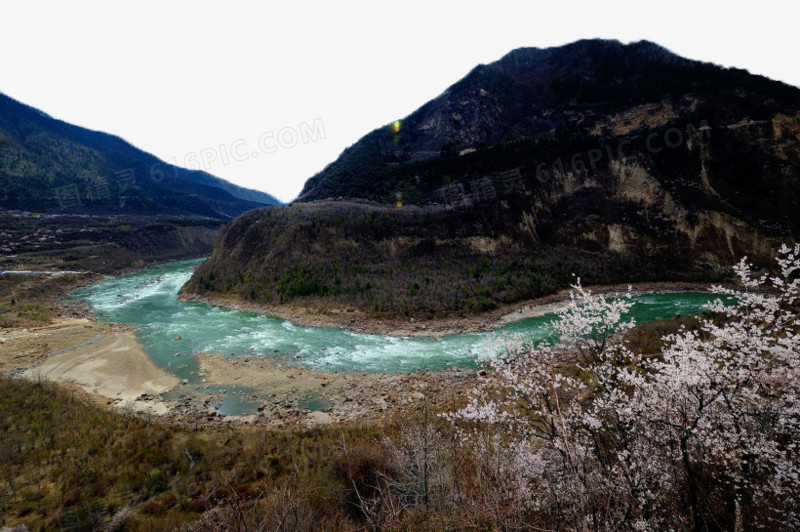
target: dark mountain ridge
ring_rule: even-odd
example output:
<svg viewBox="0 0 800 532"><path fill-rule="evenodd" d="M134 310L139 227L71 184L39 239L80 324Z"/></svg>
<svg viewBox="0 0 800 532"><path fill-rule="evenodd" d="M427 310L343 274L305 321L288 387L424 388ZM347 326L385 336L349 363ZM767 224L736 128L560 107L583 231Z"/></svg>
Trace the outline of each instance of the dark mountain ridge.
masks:
<svg viewBox="0 0 800 532"><path fill-rule="evenodd" d="M197 270L185 293L213 297L222 295L273 305L314 300L321 305L353 306L372 312L467 312L534 297L565 287L575 272L588 284L658 280L721 280L729 271L729 266L745 254L758 263L770 262L778 243L795 240L800 232L800 89L743 71L682 58L646 40L626 45L615 41L589 40L549 49L526 48L513 51L494 63L482 65L406 118L370 132L307 182L296 206L256 211L231 223L219 240L212 260ZM341 202L333 198L367 200L387 205L378 216L357 201ZM407 216L411 204L427 216L424 231Z"/></svg>
<svg viewBox="0 0 800 532"><path fill-rule="evenodd" d="M265 193L240 187L202 171L188 170L171 165L115 136L77 126L55 119L43 112L0 94L0 206L10 209L50 212L105 214L164 214L195 215L226 219L262 205L279 203L275 198Z"/></svg>
<svg viewBox="0 0 800 532"><path fill-rule="evenodd" d="M743 116L753 120L764 120L781 111L796 111L800 102L800 89L737 69L725 69L712 64L686 60L647 40L626 46L616 41L586 40L553 49L526 48L514 50L495 63L478 66L442 94L402 120L397 133L390 124L368 134L306 183L299 201L341 196L366 198L394 204L396 192L404 194L405 202L441 201L436 193L449 177L439 167L429 172L429 165L418 163L453 158L466 151L484 151L513 143L546 161L550 145L601 144L610 140L617 141L655 127L689 123L713 120L717 126ZM608 131L608 119L637 105L648 105L651 117L622 131ZM677 116L657 117L657 111L665 111ZM479 154L469 162L482 162Z"/></svg>

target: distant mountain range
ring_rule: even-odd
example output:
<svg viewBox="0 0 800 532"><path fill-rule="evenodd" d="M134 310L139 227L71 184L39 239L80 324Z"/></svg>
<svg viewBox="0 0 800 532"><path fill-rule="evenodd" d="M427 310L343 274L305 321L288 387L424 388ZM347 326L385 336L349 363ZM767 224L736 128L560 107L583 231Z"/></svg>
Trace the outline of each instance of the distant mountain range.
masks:
<svg viewBox="0 0 800 532"><path fill-rule="evenodd" d="M227 226L210 261L199 268L184 292L193 296L254 301L268 306L303 305L354 307L370 313L402 315L468 313L541 295L566 287L577 273L586 284L666 280L720 280L742 255L766 264L779 244L800 236L800 89L746 72L682 58L651 42L625 43L590 39L551 49L516 49L495 63L482 65L410 115L370 132L308 182L295 205L249 212Z"/></svg>
<svg viewBox="0 0 800 532"><path fill-rule="evenodd" d="M46 212L109 214L184 214L226 219L260 206L280 203L277 199L266 193L240 187L202 171L193 171L171 165L115 136L79 127L53 118L43 112L0 94L0 208Z"/></svg>

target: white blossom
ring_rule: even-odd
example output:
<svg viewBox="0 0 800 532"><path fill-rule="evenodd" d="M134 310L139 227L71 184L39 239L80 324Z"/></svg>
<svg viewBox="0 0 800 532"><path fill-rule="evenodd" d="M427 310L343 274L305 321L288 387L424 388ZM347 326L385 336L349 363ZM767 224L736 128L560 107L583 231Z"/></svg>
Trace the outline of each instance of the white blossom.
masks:
<svg viewBox="0 0 800 532"><path fill-rule="evenodd" d="M624 342L625 333L636 325L625 317L631 307L630 292L620 297L598 297L575 282L569 302L552 323L560 338L556 347L541 341L537 346L520 336L502 339L501 355L485 359L490 370L474 391L467 406L448 417L458 424L476 427L463 433L467 441L474 441L482 426L493 425L504 429L509 446L517 450L515 474L530 488L526 492L538 508L548 508L571 528L628 528L638 530L703 527L713 520L719 525L724 508L734 507L731 529L789 529L800 526L797 501L800 497L800 334L798 311L800 292L800 246L782 247L778 253L776 274L753 275L753 267L744 258L733 268L742 288L711 287L719 297L707 306L711 314L700 318L696 327L665 336L659 357L647 358L630 350ZM675 508L676 501L685 501L685 508Z"/></svg>

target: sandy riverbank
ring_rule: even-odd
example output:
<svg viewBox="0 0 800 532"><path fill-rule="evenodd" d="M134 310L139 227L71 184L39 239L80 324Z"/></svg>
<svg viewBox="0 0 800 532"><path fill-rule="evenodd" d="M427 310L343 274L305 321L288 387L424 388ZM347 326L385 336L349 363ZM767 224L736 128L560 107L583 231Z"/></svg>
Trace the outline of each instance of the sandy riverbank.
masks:
<svg viewBox="0 0 800 532"><path fill-rule="evenodd" d="M98 401L109 405L162 416L166 420L189 424L230 422L282 427L369 420L417 412L426 404L436 409L459 400L467 390L475 385L475 370L445 370L433 372L382 374L359 372L334 372L282 365L265 358L233 359L218 355L200 354L197 382L185 383L153 363L136 339L134 327L116 324L99 323L84 319L64 319L52 324L30 329L10 329L0 332L0 372L30 379L47 379L80 387ZM436 336L499 327L508 323L557 311L567 303L569 290L546 297L500 308L480 316L418 322L376 320L356 312L319 312L304 308L294 308L280 316L302 325L345 327L354 331L413 336ZM707 285L676 283L652 283L633 286L633 293L707 290ZM258 414L239 416L221 415L227 400L250 404ZM591 287L595 293L625 292L628 285ZM162 400L159 394L171 390L169 401ZM228 304L246 310L265 310Z"/></svg>
<svg viewBox="0 0 800 532"><path fill-rule="evenodd" d="M315 370L304 367L284 367L264 358L230 359L220 355L201 354L199 375L212 385L247 389L246 400L257 405L258 415L247 417L247 421L276 426L299 424L310 426L340 422L373 420L404 412L417 412L426 405L436 409L457 400L467 389L475 384L476 370L444 370L432 372L400 373L395 374L356 372L335 372ZM206 398L209 405L220 399Z"/></svg>
<svg viewBox="0 0 800 532"><path fill-rule="evenodd" d="M87 319L78 319L58 319L52 323L35 327L16 327L0 329L0 373L7 374L16 374L46 359L50 354L59 352L88 342L99 334L100 327Z"/></svg>
<svg viewBox="0 0 800 532"><path fill-rule="evenodd" d="M230 359L221 355L199 354L198 381L187 384L154 364L136 339L134 328L126 325L93 322L86 319L70 319L34 328L8 329L0 332L0 369L4 374L32 380L48 380L81 390L98 403L142 413L157 415L166 421L185 424L214 423L255 424L277 427L304 426L379 419L402 412L416 412L426 404L435 409L458 399L473 382L476 372L467 370L390 374L355 372L331 372L279 365L264 358ZM216 413L228 396L243 395L242 389L247 391L240 399L253 406L254 415L222 415ZM161 394L171 390L171 400L161 400ZM209 393L208 388L226 388L223 392Z"/></svg>
<svg viewBox="0 0 800 532"><path fill-rule="evenodd" d="M7 331L0 334L0 367L6 373L32 380L40 379L76 385L96 399L123 408L158 414L165 414L169 407L162 401L141 402L136 399L143 394L160 394L178 384L177 378L155 366L136 339L133 327L114 324L94 323L85 319L65 320L38 328Z"/></svg>

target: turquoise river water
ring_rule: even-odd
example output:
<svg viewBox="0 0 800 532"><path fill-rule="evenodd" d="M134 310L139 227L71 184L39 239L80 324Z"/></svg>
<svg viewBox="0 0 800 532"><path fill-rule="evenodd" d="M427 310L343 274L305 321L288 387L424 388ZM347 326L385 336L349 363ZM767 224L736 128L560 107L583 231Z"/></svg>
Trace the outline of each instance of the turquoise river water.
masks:
<svg viewBox="0 0 800 532"><path fill-rule="evenodd" d="M551 338L554 331L549 324L555 317L551 314L519 321L493 331L459 334L438 338L416 337L396 337L356 333L343 329L298 326L282 319L246 312L225 309L202 303L180 301L176 294L202 259L173 263L110 279L80 290L75 296L87 300L100 320L136 325L140 342L156 364L183 378L193 379L197 367L196 354L201 353L219 353L232 357L270 357L279 362L327 370L362 370L372 372L390 372L475 366L477 355L491 349L498 335L523 333L532 340ZM631 314L639 323L683 315L699 314L714 296L706 293L683 292L635 296Z"/></svg>

